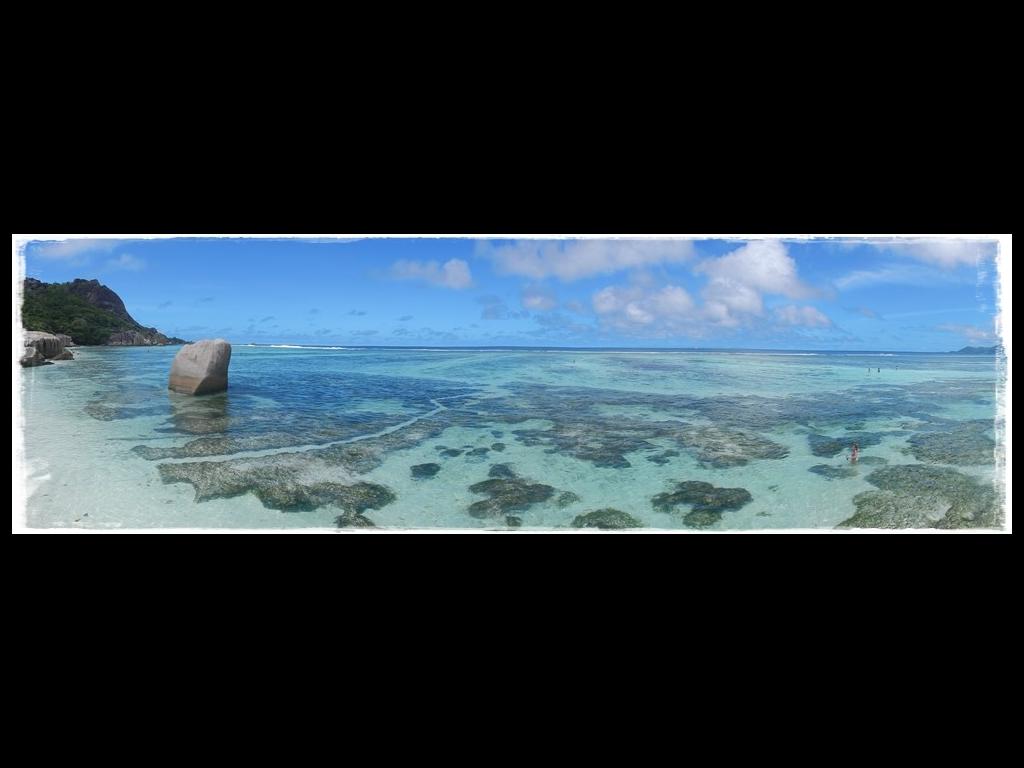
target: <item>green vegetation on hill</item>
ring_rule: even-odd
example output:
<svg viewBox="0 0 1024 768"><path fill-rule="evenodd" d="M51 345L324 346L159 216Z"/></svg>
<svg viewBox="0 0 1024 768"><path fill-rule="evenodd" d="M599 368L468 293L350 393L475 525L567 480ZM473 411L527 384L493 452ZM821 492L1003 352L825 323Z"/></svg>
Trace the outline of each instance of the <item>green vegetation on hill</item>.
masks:
<svg viewBox="0 0 1024 768"><path fill-rule="evenodd" d="M137 331L150 344L182 343L180 339L169 339L152 328L145 328L133 320L124 311L124 316L115 311L94 305L84 295L79 295L84 281L75 283L47 284L30 278L26 280L22 310L22 321L26 330L42 331L69 335L78 345L104 345L109 343L112 333ZM116 298L116 294L96 284L96 288L103 288L106 295ZM117 298L117 304L123 306Z"/></svg>

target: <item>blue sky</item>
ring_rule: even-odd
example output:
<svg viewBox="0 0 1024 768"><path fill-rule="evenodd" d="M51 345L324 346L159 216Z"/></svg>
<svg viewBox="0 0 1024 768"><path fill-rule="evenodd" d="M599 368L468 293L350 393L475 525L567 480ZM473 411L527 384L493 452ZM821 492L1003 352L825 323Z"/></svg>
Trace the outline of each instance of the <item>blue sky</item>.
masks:
<svg viewBox="0 0 1024 768"><path fill-rule="evenodd" d="M24 249L26 275L52 283L94 277L117 292L138 322L187 339L221 336L233 342L402 346L441 345L617 346L944 351L995 343L996 281L995 242L935 240L840 241L834 240L574 240L372 239L344 240L178 239L156 240L94 240L30 241Z"/></svg>

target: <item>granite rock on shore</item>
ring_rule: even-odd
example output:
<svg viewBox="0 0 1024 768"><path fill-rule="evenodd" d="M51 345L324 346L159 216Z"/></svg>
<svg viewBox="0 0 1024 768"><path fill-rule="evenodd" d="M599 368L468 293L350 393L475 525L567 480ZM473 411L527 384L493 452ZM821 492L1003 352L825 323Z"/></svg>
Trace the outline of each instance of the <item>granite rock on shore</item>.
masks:
<svg viewBox="0 0 1024 768"><path fill-rule="evenodd" d="M69 336L33 331L26 331L24 335L25 353L20 360L20 364L24 367L31 367L45 364L50 361L62 361L74 359L73 355L66 347L66 343L71 341Z"/></svg>

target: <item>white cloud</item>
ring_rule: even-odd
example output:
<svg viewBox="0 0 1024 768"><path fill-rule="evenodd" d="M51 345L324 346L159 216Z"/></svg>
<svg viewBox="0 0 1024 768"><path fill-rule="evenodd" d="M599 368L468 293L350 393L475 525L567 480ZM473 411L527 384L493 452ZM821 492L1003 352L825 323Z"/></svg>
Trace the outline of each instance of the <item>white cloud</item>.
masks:
<svg viewBox="0 0 1024 768"><path fill-rule="evenodd" d="M642 292L637 289L633 288L609 286L595 293L592 299L593 310L600 315L605 315L615 313L629 301L631 295L639 296Z"/></svg>
<svg viewBox="0 0 1024 768"><path fill-rule="evenodd" d="M802 306L788 305L774 310L775 319L784 325L810 327L829 327L833 324L830 319L813 306Z"/></svg>
<svg viewBox="0 0 1024 768"><path fill-rule="evenodd" d="M908 256L945 269L952 269L962 265L977 266L980 259L994 254L994 247L992 243L980 241L945 239L941 240L925 240L913 241L900 247Z"/></svg>
<svg viewBox="0 0 1024 768"><path fill-rule="evenodd" d="M944 324L936 326L937 330L953 333L964 337L973 342L981 342L983 341L994 342L997 338L993 329L986 329L971 325Z"/></svg>
<svg viewBox="0 0 1024 768"><path fill-rule="evenodd" d="M653 314L644 309L636 302L629 302L625 308L625 314L629 322L634 324L647 325L653 322L655 318Z"/></svg>
<svg viewBox="0 0 1024 768"><path fill-rule="evenodd" d="M707 302L726 307L731 312L745 314L760 315L764 309L761 297L755 290L744 284L725 278L714 278L701 293Z"/></svg>
<svg viewBox="0 0 1024 768"><path fill-rule="evenodd" d="M487 242L478 243L478 252L493 261L498 271L505 274L519 275L538 280L553 277L568 282L597 275L661 264L685 262L693 257L694 249L692 242L683 240L570 240L566 241L518 241L512 245L494 246Z"/></svg>
<svg viewBox="0 0 1024 768"><path fill-rule="evenodd" d="M466 261L459 259L451 259L443 264L436 261L421 262L409 260L400 260L394 263L391 268L391 276L397 279L419 280L435 285L458 290L471 287L473 283L469 266Z"/></svg>
<svg viewBox="0 0 1024 768"><path fill-rule="evenodd" d="M867 245L883 251L894 260L871 269L855 270L834 280L833 285L842 290L852 289L879 284L896 284L926 286L941 283L952 283L972 281L987 274L987 264L995 256L996 248L994 242L950 239L933 240L921 239L861 241L850 242L849 246ZM968 277L957 271L957 267L971 266L977 269L979 275ZM901 262L899 258L917 260L920 264Z"/></svg>
<svg viewBox="0 0 1024 768"><path fill-rule="evenodd" d="M723 256L705 260L693 270L710 278L701 292L703 303L698 305L685 289L676 285L659 286L650 276L641 274L628 285L608 286L592 295L592 307L604 327L637 335L655 337L687 336L697 338L707 336L725 329L753 329L765 326L765 311L762 293L798 298L813 296L817 292L800 280L796 264L782 243L774 241L760 241L747 244ZM792 305L775 311L774 320L783 327L834 328L832 321L814 307Z"/></svg>
<svg viewBox="0 0 1024 768"><path fill-rule="evenodd" d="M521 294L521 300L522 306L526 309L536 311L547 311L553 309L557 306L557 300L553 294L540 286L528 285L523 288Z"/></svg>
<svg viewBox="0 0 1024 768"><path fill-rule="evenodd" d="M694 307L694 302L687 292L680 286L668 285L653 295L650 300L650 304L653 310L662 316L682 316L690 314Z"/></svg>
<svg viewBox="0 0 1024 768"><path fill-rule="evenodd" d="M938 283L963 282L960 278L955 275L942 273L926 266L902 264L881 265L878 269L866 270L856 270L834 280L833 284L840 290L847 290L880 284L898 284L922 286L934 285Z"/></svg>
<svg viewBox="0 0 1024 768"><path fill-rule="evenodd" d="M905 271L902 267L888 267L875 270L855 270L832 281L836 287L842 290L851 289L869 285L891 282L906 282Z"/></svg>
<svg viewBox="0 0 1024 768"><path fill-rule="evenodd" d="M98 253L109 253L122 241L116 240L88 239L71 239L62 241L36 241L29 243L26 249L26 253L38 258L51 261L60 261L75 265L86 263L91 255Z"/></svg>
<svg viewBox="0 0 1024 768"><path fill-rule="evenodd" d="M751 242L723 256L705 260L695 266L694 273L708 275L709 281L701 293L704 299L703 316L708 323L729 328L737 327L764 313L762 293L777 294L792 298L804 298L814 295L815 291L801 281L798 275L796 262L788 253L786 246L778 241L767 240Z"/></svg>
<svg viewBox="0 0 1024 768"><path fill-rule="evenodd" d="M605 326L628 332L643 331L659 335L695 330L694 326L697 316L692 298L683 288L670 284L657 290L645 285L634 284L626 286L609 286L592 295L592 307Z"/></svg>
<svg viewBox="0 0 1024 768"><path fill-rule="evenodd" d="M740 324L740 320L731 314L728 306L720 302L714 301L707 301L703 308L703 314L707 321L713 324L725 327L735 327Z"/></svg>
<svg viewBox="0 0 1024 768"><path fill-rule="evenodd" d="M804 298L813 295L814 291L800 281L795 260L789 256L785 245L778 241L767 240L752 242L724 256L703 261L695 266L694 272L707 275L713 281L723 281L732 285L741 285L747 288L764 293L780 294L795 299Z"/></svg>
<svg viewBox="0 0 1024 768"><path fill-rule="evenodd" d="M130 254L120 254L117 258L109 260L106 264L107 269L134 271L139 271L145 268L145 262L141 259Z"/></svg>

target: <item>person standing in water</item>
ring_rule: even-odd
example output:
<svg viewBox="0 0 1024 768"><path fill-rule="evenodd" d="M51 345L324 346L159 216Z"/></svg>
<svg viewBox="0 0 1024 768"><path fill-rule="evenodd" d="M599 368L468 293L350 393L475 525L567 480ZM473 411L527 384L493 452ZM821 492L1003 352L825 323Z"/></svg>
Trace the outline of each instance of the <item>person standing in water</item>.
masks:
<svg viewBox="0 0 1024 768"><path fill-rule="evenodd" d="M857 463L859 455L859 447L857 443L854 443L851 450L850 463Z"/></svg>

